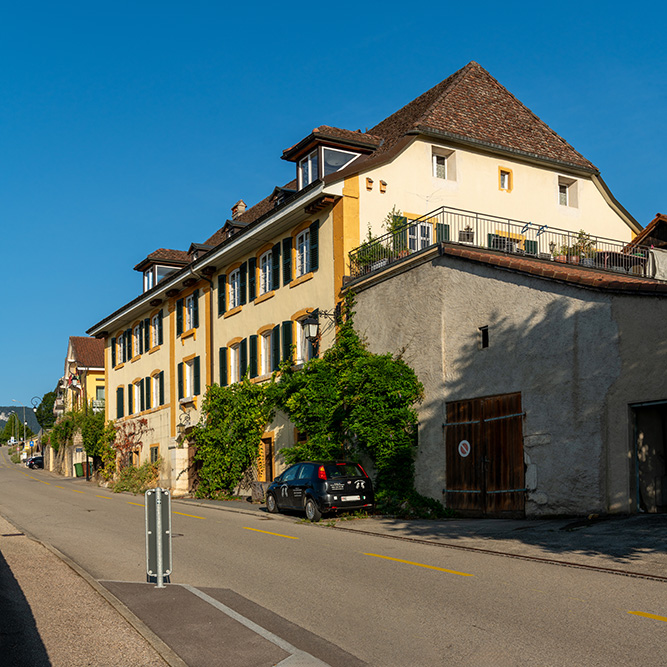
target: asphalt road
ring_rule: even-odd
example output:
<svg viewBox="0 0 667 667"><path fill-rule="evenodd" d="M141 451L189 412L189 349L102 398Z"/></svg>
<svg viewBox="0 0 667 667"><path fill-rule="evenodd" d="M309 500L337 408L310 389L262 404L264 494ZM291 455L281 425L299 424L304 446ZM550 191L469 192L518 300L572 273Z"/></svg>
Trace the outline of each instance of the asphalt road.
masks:
<svg viewBox="0 0 667 667"><path fill-rule="evenodd" d="M173 502L173 581L202 589L227 589L324 639L366 662L381 667L447 665L664 665L667 651L667 593L667 583L505 558L328 529L299 521L297 517L234 513ZM69 556L99 580L145 582L145 545L143 498L109 492L86 483L8 464L4 448L0 460L0 511L15 523Z"/></svg>

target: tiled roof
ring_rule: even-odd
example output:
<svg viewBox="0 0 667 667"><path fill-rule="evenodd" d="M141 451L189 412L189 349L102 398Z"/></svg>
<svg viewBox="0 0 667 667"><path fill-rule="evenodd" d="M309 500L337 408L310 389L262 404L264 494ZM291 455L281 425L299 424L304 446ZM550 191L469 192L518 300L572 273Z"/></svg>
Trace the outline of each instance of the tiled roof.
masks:
<svg viewBox="0 0 667 667"><path fill-rule="evenodd" d="M159 263L165 263L171 265L175 265L184 266L190 262L189 252L185 251L170 249L160 248L151 253L143 260L134 267L134 270L141 271L149 265Z"/></svg>
<svg viewBox="0 0 667 667"><path fill-rule="evenodd" d="M313 129L312 133L289 148L283 151L283 159L295 159L298 153L316 141L325 141L340 142L361 148L376 149L382 142L382 138L368 133L362 133L361 130L353 131L325 125L322 125Z"/></svg>
<svg viewBox="0 0 667 667"><path fill-rule="evenodd" d="M442 254L543 278L576 285L581 287L637 294L663 295L667 296L667 283L642 277L598 270L591 268L524 257L459 245L442 244Z"/></svg>
<svg viewBox="0 0 667 667"><path fill-rule="evenodd" d="M497 148L597 171L596 167L585 158L516 98L475 61L470 63L369 130L369 134L382 137L385 141L376 153L388 152L405 134L432 131L444 133L452 138L458 138Z"/></svg>
<svg viewBox="0 0 667 667"><path fill-rule="evenodd" d="M653 245L659 247L663 247L667 246L667 215L659 213L655 217L627 246L648 245Z"/></svg>
<svg viewBox="0 0 667 667"><path fill-rule="evenodd" d="M104 340L91 337L70 336L70 342L74 355L76 361L79 366L90 368L104 368Z"/></svg>

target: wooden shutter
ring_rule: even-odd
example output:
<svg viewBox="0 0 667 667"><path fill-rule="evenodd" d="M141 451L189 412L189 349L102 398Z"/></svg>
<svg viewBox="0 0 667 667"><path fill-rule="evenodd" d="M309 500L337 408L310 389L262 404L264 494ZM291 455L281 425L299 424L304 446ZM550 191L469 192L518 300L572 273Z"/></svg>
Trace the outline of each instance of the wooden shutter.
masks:
<svg viewBox="0 0 667 667"><path fill-rule="evenodd" d="M184 398L184 365L182 362L177 365L178 392L178 398L180 399Z"/></svg>
<svg viewBox="0 0 667 667"><path fill-rule="evenodd" d="M271 370L273 371L279 368L280 362L280 325L276 325L273 330L272 333L271 345L272 349Z"/></svg>
<svg viewBox="0 0 667 667"><path fill-rule="evenodd" d="M317 271L319 267L319 220L317 220L311 224L309 229L310 231L309 265L307 268L308 271Z"/></svg>
<svg viewBox="0 0 667 667"><path fill-rule="evenodd" d="M111 339L111 364L112 368L116 366L116 338L114 337L112 338Z"/></svg>
<svg viewBox="0 0 667 667"><path fill-rule="evenodd" d="M128 415L134 414L134 385L129 383L128 388L128 395L127 399L128 405Z"/></svg>
<svg viewBox="0 0 667 667"><path fill-rule="evenodd" d="M240 280L239 278L240 299L239 303L242 305L246 304L247 300L247 263L245 262L240 266L239 270Z"/></svg>
<svg viewBox="0 0 667 667"><path fill-rule="evenodd" d="M193 393L195 396L200 395L201 391L200 372L200 357L198 356L193 359L193 380L194 388Z"/></svg>
<svg viewBox="0 0 667 667"><path fill-rule="evenodd" d="M538 255L538 242L536 241L526 240L524 243L524 249L526 254L534 255Z"/></svg>
<svg viewBox="0 0 667 667"><path fill-rule="evenodd" d="M119 419L124 416L124 387L117 387L117 418Z"/></svg>
<svg viewBox="0 0 667 667"><path fill-rule="evenodd" d="M146 408L145 395L145 382L143 378L138 382L139 390L140 400L140 404L139 408L142 413Z"/></svg>
<svg viewBox="0 0 667 667"><path fill-rule="evenodd" d="M226 311L226 276L226 274L218 275L218 316L223 315Z"/></svg>
<svg viewBox="0 0 667 667"><path fill-rule="evenodd" d="M142 319L139 323L138 327L137 354L143 354L144 350L144 335L145 330L144 326L144 322Z"/></svg>
<svg viewBox="0 0 667 667"><path fill-rule="evenodd" d="M258 335L252 335L249 339L249 377L254 378L258 376Z"/></svg>
<svg viewBox="0 0 667 667"><path fill-rule="evenodd" d="M193 319L192 317L193 328L199 327L199 291L197 288L193 293Z"/></svg>
<svg viewBox="0 0 667 667"><path fill-rule="evenodd" d="M239 346L240 366L239 371L239 375L240 379L243 379L245 375L248 368L248 350L247 339L243 339Z"/></svg>
<svg viewBox="0 0 667 667"><path fill-rule="evenodd" d="M440 223L436 223L436 242L438 243L450 240L450 226L446 224Z"/></svg>
<svg viewBox="0 0 667 667"><path fill-rule="evenodd" d="M273 290L280 288L280 243L273 245L272 252L272 284L271 286Z"/></svg>
<svg viewBox="0 0 667 667"><path fill-rule="evenodd" d="M220 381L220 387L228 385L228 347L221 347L219 350Z"/></svg>
<svg viewBox="0 0 667 667"><path fill-rule="evenodd" d="M144 351L149 351L151 347L150 324L150 318L146 318L144 321Z"/></svg>
<svg viewBox="0 0 667 667"><path fill-rule="evenodd" d="M161 406L165 403L164 380L164 371L160 371L159 376L159 403Z"/></svg>
<svg viewBox="0 0 667 667"><path fill-rule="evenodd" d="M179 299L176 303L176 331L177 337L183 333L183 299Z"/></svg>
<svg viewBox="0 0 667 667"><path fill-rule="evenodd" d="M282 324L282 360L286 360L291 359L292 354L293 334L293 321L284 321Z"/></svg>
<svg viewBox="0 0 667 667"><path fill-rule="evenodd" d="M282 243L283 265L283 285L290 283L292 278L292 236L287 238L283 239Z"/></svg>
<svg viewBox="0 0 667 667"><path fill-rule="evenodd" d="M151 396L151 392L152 378L147 376L144 380L145 405L145 409L150 409L152 406Z"/></svg>
<svg viewBox="0 0 667 667"><path fill-rule="evenodd" d="M256 298L256 265L257 261L255 257L253 257L248 260L248 301L251 302Z"/></svg>
<svg viewBox="0 0 667 667"><path fill-rule="evenodd" d="M158 334L157 335L158 341L157 339L157 344L160 345L163 343L163 312L164 311L160 310L157 321Z"/></svg>

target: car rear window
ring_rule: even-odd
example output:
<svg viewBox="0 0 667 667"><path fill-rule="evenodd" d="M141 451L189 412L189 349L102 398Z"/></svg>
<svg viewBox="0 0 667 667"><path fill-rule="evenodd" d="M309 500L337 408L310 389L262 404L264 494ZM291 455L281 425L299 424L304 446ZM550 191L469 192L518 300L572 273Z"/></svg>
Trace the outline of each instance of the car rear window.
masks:
<svg viewBox="0 0 667 667"><path fill-rule="evenodd" d="M355 478L356 477L365 477L365 475L361 469L357 464L347 463L349 464L335 464L325 465L325 470L328 479L339 477Z"/></svg>

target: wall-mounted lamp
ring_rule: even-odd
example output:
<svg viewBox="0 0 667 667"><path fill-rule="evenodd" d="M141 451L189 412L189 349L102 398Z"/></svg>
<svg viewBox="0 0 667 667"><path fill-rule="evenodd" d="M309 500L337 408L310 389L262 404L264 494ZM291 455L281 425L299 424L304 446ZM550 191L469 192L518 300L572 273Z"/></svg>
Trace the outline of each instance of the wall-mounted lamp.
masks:
<svg viewBox="0 0 667 667"><path fill-rule="evenodd" d="M305 337L310 341L313 342L318 339L319 329L319 310L317 309L308 314L307 318L303 320L303 329Z"/></svg>

